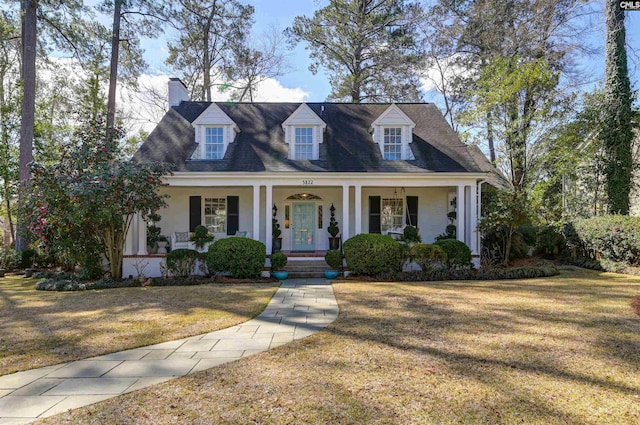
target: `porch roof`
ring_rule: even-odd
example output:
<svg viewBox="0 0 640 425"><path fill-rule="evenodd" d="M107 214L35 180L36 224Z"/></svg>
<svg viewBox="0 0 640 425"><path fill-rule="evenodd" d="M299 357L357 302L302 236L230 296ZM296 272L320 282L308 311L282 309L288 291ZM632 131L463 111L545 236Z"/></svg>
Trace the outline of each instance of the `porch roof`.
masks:
<svg viewBox="0 0 640 425"><path fill-rule="evenodd" d="M469 151L469 147L460 141L435 105L422 103L396 104L416 125L413 131L411 148L416 160L384 160L369 131L373 123L391 104L387 104L306 103L327 125L318 160L290 160L281 125L302 103L216 103L239 127L239 132L222 160L189 160L196 148L194 127L190 124L212 103L208 102L181 102L179 106L170 109L134 156L134 161L145 162L154 161L172 163L180 172L265 172L270 173L315 172L432 173L483 173L487 171L485 156Z"/></svg>

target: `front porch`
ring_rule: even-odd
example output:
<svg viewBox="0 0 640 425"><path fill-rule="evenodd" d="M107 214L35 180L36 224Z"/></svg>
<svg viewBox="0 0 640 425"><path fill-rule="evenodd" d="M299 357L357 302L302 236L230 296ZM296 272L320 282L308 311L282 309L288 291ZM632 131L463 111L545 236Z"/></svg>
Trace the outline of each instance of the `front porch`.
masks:
<svg viewBox="0 0 640 425"><path fill-rule="evenodd" d="M188 235L198 224L208 227L216 239L233 236L251 237L264 243L268 254L272 253L273 213L282 232L282 249L291 260L316 258L321 259L329 248L328 229L332 205L340 231L339 236L343 242L356 234L365 233L381 233L397 235L409 224L417 227L424 243L432 243L437 235L444 233L448 224L457 225L457 238L469 245L475 258L479 258L477 228L479 196L477 178L454 176L448 177L427 175L398 177L367 175L363 176L337 175L303 180L298 176L273 176L262 179L245 176L203 176L196 179L191 175L177 173L166 181L170 184L162 190L169 195L168 207L160 211L161 220L156 224L172 243L171 249L175 249L176 235ZM138 218L132 224L125 247L125 269L131 271L136 257L148 255L146 239L146 223Z"/></svg>

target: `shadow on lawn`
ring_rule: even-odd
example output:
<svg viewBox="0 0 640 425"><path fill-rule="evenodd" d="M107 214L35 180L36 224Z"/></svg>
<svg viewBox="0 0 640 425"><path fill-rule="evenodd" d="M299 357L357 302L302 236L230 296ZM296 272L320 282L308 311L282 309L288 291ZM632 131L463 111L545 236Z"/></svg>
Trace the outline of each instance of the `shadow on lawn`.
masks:
<svg viewBox="0 0 640 425"><path fill-rule="evenodd" d="M437 294L419 297L406 293L412 286L407 284L373 285L364 300L360 291L352 295L338 291L341 315L327 330L338 335L381 343L402 350L409 350L449 362L454 367L480 381L486 380L485 370L496 366L502 370L513 370L546 375L554 379L569 380L577 383L604 387L630 395L638 395L639 387L594 376L585 364L585 369L569 368L558 363L552 352L546 350L544 345L515 343L512 338L500 339L514 334L525 341L530 337L544 340L544 329L563 329L560 335L548 335L552 339L564 339L564 343L586 344L580 348L593 350L593 354L602 362L620 363L622 359L627 367L637 372L640 361L640 320L614 316L610 314L589 311L583 303L597 294L605 301L623 302L631 297L634 289L640 285L613 285L603 281L581 288L571 284L550 285L513 281L509 283L474 283L464 286L457 282L416 284L434 290ZM475 347L465 344L465 335L481 344L484 337L505 345L486 355L474 354ZM623 336L611 337L624 323L630 332ZM556 300L576 297L567 304L570 308L566 311ZM482 299L488 291L495 295L496 302ZM512 298L512 302L500 304L496 301L504 297ZM530 305L528 301L537 297L541 305Z"/></svg>
<svg viewBox="0 0 640 425"><path fill-rule="evenodd" d="M277 284L215 284L181 287L125 288L91 291L61 292L38 291L34 289L35 280L27 283L20 278L11 278L0 283L0 335L0 375L18 370L98 355L189 336L214 330L250 319L261 311L268 299L259 302L271 289L275 291ZM28 358L42 356L44 362L24 364ZM203 327L199 320L207 323L208 328Z"/></svg>

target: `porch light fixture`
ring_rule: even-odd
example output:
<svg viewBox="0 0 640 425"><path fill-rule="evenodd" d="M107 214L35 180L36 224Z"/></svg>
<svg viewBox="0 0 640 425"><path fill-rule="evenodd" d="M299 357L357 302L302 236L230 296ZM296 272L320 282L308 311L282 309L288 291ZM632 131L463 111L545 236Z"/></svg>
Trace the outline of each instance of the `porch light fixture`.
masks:
<svg viewBox="0 0 640 425"><path fill-rule="evenodd" d="M310 195L306 193L302 193L301 196L303 199L307 199L309 196Z"/></svg>

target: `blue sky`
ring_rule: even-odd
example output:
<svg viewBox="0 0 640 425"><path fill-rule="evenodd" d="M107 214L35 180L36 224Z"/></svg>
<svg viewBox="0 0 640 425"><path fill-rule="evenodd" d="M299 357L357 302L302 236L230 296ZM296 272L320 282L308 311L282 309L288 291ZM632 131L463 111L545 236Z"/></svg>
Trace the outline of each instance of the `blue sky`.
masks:
<svg viewBox="0 0 640 425"><path fill-rule="evenodd" d="M315 10L327 4L326 0L315 0L311 1L299 0L248 0L256 9L255 18L254 33L258 35L272 24L282 30L291 24L295 16L302 15L312 15ZM310 61L303 44L299 44L290 54L290 63L293 70L287 75L277 78L281 85L291 89L301 89L306 92L305 101L324 101L330 91L328 80L322 69L317 75L313 75L308 69ZM580 63L580 68L590 74L590 82L599 81L604 73L604 40L605 34L603 13L598 13L591 17L592 22L590 34L584 42L597 49L597 53L589 57L583 58ZM629 69L632 82L636 90L640 89L640 11L626 12L627 41L629 50ZM150 73L171 75L171 70L163 63L166 56L166 37L154 40L144 40L143 45L146 51L146 58L150 66ZM426 101L438 101L437 96L427 93ZM594 7L603 8L603 1L593 1Z"/></svg>

